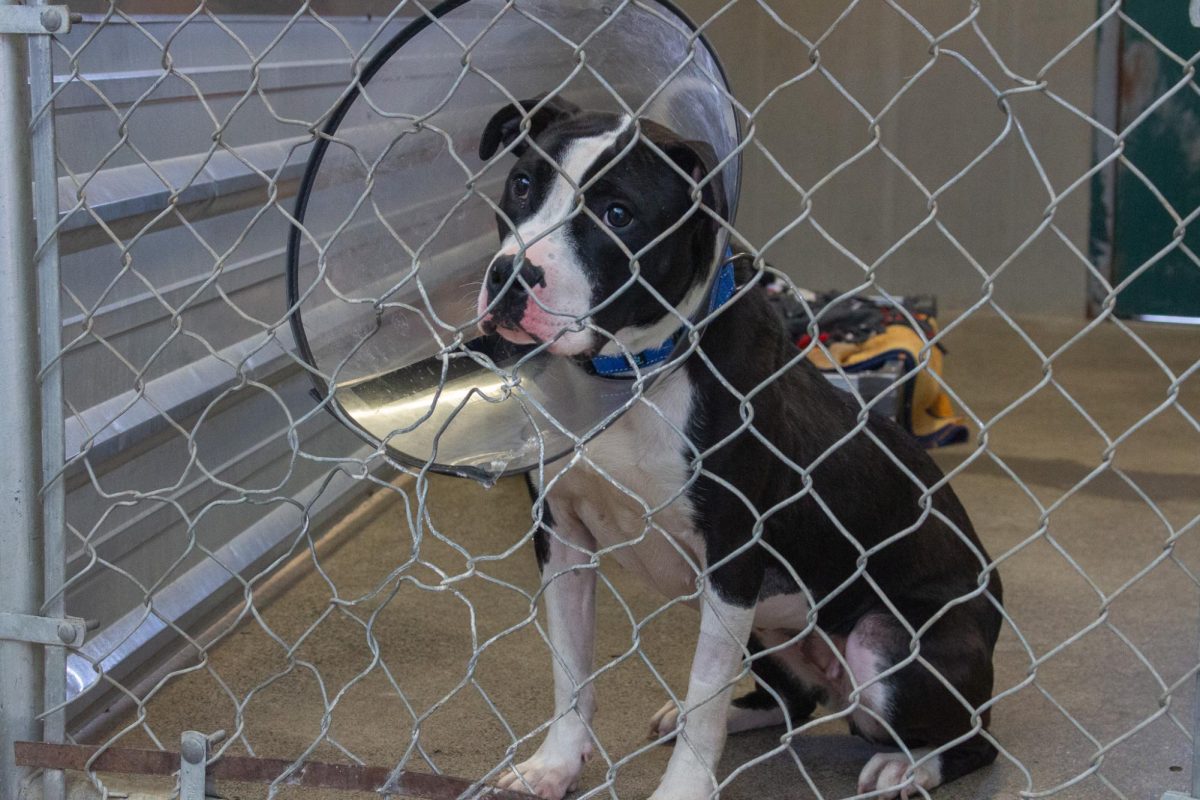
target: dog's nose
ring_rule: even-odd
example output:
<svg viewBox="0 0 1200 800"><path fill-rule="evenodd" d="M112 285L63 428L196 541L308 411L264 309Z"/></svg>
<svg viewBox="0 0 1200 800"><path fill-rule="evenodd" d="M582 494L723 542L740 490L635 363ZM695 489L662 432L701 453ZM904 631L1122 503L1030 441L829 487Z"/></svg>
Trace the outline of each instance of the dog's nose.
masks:
<svg viewBox="0 0 1200 800"><path fill-rule="evenodd" d="M489 300L493 300L503 289L512 274L514 266L514 258L503 256L493 261L489 268L486 279ZM520 289L519 284L513 287L514 291Z"/></svg>
<svg viewBox="0 0 1200 800"><path fill-rule="evenodd" d="M509 285L508 294L509 299L523 298L529 290L537 286L546 286L544 269L530 263L522 258L517 278ZM504 289L512 277L517 259L511 256L501 256L491 263L486 279L486 283L489 301L495 299Z"/></svg>

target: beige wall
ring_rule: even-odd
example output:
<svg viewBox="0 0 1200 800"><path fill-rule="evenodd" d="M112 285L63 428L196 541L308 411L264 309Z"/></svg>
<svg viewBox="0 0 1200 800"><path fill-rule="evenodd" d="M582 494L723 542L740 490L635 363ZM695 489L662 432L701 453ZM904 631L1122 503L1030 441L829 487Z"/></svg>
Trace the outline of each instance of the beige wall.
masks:
<svg viewBox="0 0 1200 800"><path fill-rule="evenodd" d="M738 229L776 265L810 288L851 288L865 281L865 267L873 265L879 285L892 293L937 293L945 309L962 309L981 298L985 279L978 270L994 271L1011 259L995 282L994 297L1012 313L1049 312L1082 313L1085 303L1085 266L1052 230L1046 228L1026 249L1020 247L1041 225L1051 198L1014 127L993 152L940 197L936 219L975 261L975 265L933 224L909 236L928 217L927 198L878 146L848 165L873 139L866 116L834 86L834 80L869 114L879 114L905 83L931 60L927 38L883 0L675 0L708 33L724 62L739 100L752 109L777 90L756 116L756 142L770 152L770 158L753 146L747 150ZM972 70L1003 91L1017 88L969 25L942 40L943 53L879 120L880 141L930 192L945 183L1002 134L1006 121L993 92ZM976 24L1010 70L1030 79L1095 20L1096 0L984 0ZM1061 193L1087 172L1091 159L1091 127L1043 93L1029 92L1010 97L1014 117L1023 127L1054 192ZM1089 35L1046 73L1047 88L1086 113L1092 113L1096 37ZM893 0L927 30L938 33L951 29L970 12L970 0ZM1085 181L1063 199L1053 219L1068 241L1084 252L1090 188ZM294 12L295 0L212 0L208 6L221 12ZM389 10L396 0L321 0L313 5L321 11L344 14ZM128 12L194 8L194 0L124 0L120 6ZM788 227L806 210L801 195L781 176L771 157L806 191L821 183L812 195L811 217L789 231ZM830 75L814 72L784 87L811 67L809 45L785 29L789 25L810 43L820 39L820 63ZM80 0L81 11L103 10L108 0Z"/></svg>
<svg viewBox="0 0 1200 800"><path fill-rule="evenodd" d="M758 248L768 245L766 258L809 288L847 288L864 281L864 265L874 264L879 285L893 293L936 292L944 309L961 309L980 299L985 279L944 233L932 225L912 234L929 215L927 198L886 155L889 150L930 192L940 188L1004 133L1006 120L993 92L975 71L1003 91L1017 88L970 25L944 39L940 56L879 121L880 146L848 164L873 138L867 118L833 86L835 79L868 114L877 114L931 58L926 38L883 0L862 0L819 46L820 62L831 77L815 72L788 86L781 86L810 67L809 48L752 0L741 0L711 21L708 32L725 65L739 99L748 106L760 104L773 89L777 92L756 116L758 140L801 187L812 192L811 219L775 239L805 209L802 197L757 148L748 149L738 227ZM995 150L940 196L935 217L982 269L992 272L1011 259L995 282L994 297L1006 311L1082 313L1085 301L1085 266L1050 228L1021 249L1042 223L1052 197L1014 126ZM1096 19L1092 0L1007 0L985 2L976 24L1010 70L1030 79ZM1030 91L1009 100L1054 193L1062 193L1089 170L1092 148L1090 126L1044 94ZM1087 37L1046 72L1047 88L1084 112L1092 113L1095 37ZM846 0L775 0L771 4L781 21L812 42L819 38L850 3ZM1062 200L1053 220L1073 246L1085 251L1090 186L1085 181ZM900 4L930 32L945 32L969 12L967 0L904 0ZM699 22L725 5L724 0L683 0L682 7ZM852 254L841 253L819 229Z"/></svg>

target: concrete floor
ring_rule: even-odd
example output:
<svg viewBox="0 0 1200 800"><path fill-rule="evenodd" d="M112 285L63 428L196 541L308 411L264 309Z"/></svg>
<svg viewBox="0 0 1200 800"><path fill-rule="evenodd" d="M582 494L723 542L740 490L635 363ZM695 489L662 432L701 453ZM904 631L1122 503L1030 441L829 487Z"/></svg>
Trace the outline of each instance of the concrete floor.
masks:
<svg viewBox="0 0 1200 800"><path fill-rule="evenodd" d="M989 424L988 447L1004 468L966 444L936 453L944 469L961 468L956 487L991 553L1001 559L1008 609L1028 648L1011 628L1004 630L996 656L998 702L992 730L1007 751L995 765L935 792L938 799L1011 797L1069 784L1055 798L1159 798L1164 790L1187 788L1190 742L1162 707L1171 686L1169 712L1185 722L1191 718L1192 685L1184 676L1197 664L1199 589L1180 566L1200 572L1200 376L1193 374L1179 389L1179 410L1170 406L1143 423L1168 397L1170 380L1139 345L1112 324L1094 330L1053 361L1053 383L1045 385L1041 359L999 319L979 314L951 331L946 378L973 415ZM501 762L508 746L540 725L551 712L549 652L530 621L527 595L538 583L530 545L516 546L529 528L529 505L519 480L505 480L489 490L463 481L433 479L429 491L429 523L419 553L425 564L398 569L413 557L413 541L399 494L340 547L260 613L227 633L203 668L173 679L145 706L145 722L169 747L183 728L242 730L258 755L294 758L319 739L325 708L342 691L327 725L331 738L369 764L392 765L411 743L413 713L424 716L419 740L429 758L448 774L479 778ZM621 798L647 797L668 760L668 747L646 748L647 721L667 697L646 663L631 651L633 628L609 590L601 589L597 660L616 663L598 681L600 708L595 727L604 751L584 771L583 789L601 784L611 763ZM773 749L783 750L743 771L722 795L728 800L848 797L871 749L833 722L799 736L790 752L779 746L780 728L731 737L724 760L723 775ZM698 619L687 609L671 609L642 630L641 652L677 693L684 687ZM1198 363L1200 329L1136 326L1137 333L1175 374ZM660 598L612 565L603 572L639 619L659 606ZM1021 320L1031 340L1050 353L1082 327L1081 320ZM1123 437L1112 461L1134 485L1108 470L1086 480L1104 458L1105 440L1058 392L1068 391L1110 438ZM1164 560L1168 524L1178 530L1194 523ZM323 740L311 757L344 761L336 746ZM381 658L374 662L363 625L377 611L372 627ZM262 796L262 788L223 787L227 797ZM119 744L146 746L145 729L133 728ZM433 535L433 529L469 550L474 562ZM456 576L473 567L471 577L444 583L434 567ZM259 685L238 716L234 701ZM1038 504L1054 508L1044 520Z"/></svg>

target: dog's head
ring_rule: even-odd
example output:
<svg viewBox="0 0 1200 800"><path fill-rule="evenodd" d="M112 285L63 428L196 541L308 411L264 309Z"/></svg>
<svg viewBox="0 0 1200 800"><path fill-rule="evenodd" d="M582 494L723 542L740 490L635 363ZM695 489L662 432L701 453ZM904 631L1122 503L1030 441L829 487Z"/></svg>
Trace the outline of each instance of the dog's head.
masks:
<svg viewBox="0 0 1200 800"><path fill-rule="evenodd" d="M702 303L713 263L719 225L712 215L725 216L724 196L716 176L706 180L716 161L711 146L684 140L658 123L614 114L584 110L558 99L534 99L498 110L483 132L478 153L485 162L506 146L519 158L507 177L498 217L502 245L488 267L477 302L481 329L520 344L547 343L550 353L581 357L621 350L614 339L631 351L662 342ZM634 255L641 280L634 280ZM692 197L698 191L702 208Z"/></svg>

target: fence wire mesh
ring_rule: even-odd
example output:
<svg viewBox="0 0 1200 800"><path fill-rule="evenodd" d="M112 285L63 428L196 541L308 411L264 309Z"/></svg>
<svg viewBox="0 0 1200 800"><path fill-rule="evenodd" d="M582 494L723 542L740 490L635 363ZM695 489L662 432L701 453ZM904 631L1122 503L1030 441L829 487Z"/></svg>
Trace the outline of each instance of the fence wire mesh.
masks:
<svg viewBox="0 0 1200 800"><path fill-rule="evenodd" d="M548 796L651 796L660 797L1155 796L1187 786L1199 598L1196 334L1138 323L1121 303L1168 268L1197 287L1196 196L1168 188L1194 175L1200 46L1182 4L1164 33L1152 4L1105 2L1098 8L895 0L792 4L754 0L680 3L695 33L659 2L612 0L589 28L576 4L468 1L448 13L408 0L357 18L333 2L255 17L203 4L167 16L107 5L33 56L53 63L52 93L32 110L36 136L57 135L57 192L63 340L42 375L62 374L66 458L45 489L66 492L67 578L46 591L47 607L98 620L96 633L67 657L66 696L42 713L74 742L177 750L181 730L226 731L213 753L346 762L461 776ZM707 90L737 122L732 148L686 154L647 121L657 99L706 55L702 33L725 62L731 88L709 66ZM933 526L975 559L965 588L916 616L887 591L899 569L940 578L927 564L888 561L889 548ZM870 392L832 331L836 311L865 296L914 340L907 363ZM521 480L440 478L438 442L470 400L451 391L464 372L480 383L477 437L529 443L488 457L491 473L530 459L532 508ZM753 380L720 367L729 340L760 335L721 322L767 291L799 320L795 350ZM908 521L859 542L861 531L832 510L881 490L873 484L820 485L819 473L847 455L905 479ZM991 692L975 700L927 644L965 609L1000 618ZM685 295L656 270L658 254L695 229L739 255L733 300L705 310L709 273ZM826 444L815 451L779 439L773 414L812 414L790 377L810 361L852 390L849 422L817 416ZM664 363L639 363L608 407L552 394L596 387L554 366L599 347L620 361L672 334L679 347ZM558 100L628 115L598 166L538 135ZM794 586L786 623L748 619L731 595L745 584L715 577L751 552ZM781 545L773 526L801 506L828 516L822 547L850 547L851 571L829 586L807 586L824 553ZM853 589L891 622L899 653L863 669L863 628L823 626ZM873 418L887 413L911 427L923 398L940 400L916 435L971 429L971 442L937 451L934 473ZM624 264L607 288L546 295L582 251ZM817 670L826 701L809 715L762 666L803 662ZM949 751L980 739L999 751L995 764L934 790ZM631 240L621 216L673 185L673 216ZM900 722L898 689L916 669L931 677L909 705L929 702L928 726ZM305 214L295 206L307 158L322 140L331 160ZM712 741L734 686L767 701L733 714L730 725L762 729ZM426 31L387 60L383 88L363 70L416 19ZM479 150L488 119L533 95L493 151ZM418 393L412 375L354 394L393 366L435 364ZM509 353L473 345L481 323L533 348ZM700 508L730 508L744 530L703 533ZM733 421L716 435L680 409L704 401ZM286 294L283 257L289 232L297 236L297 291ZM983 544L940 500L953 482ZM374 412L385 443L365 444L337 420L363 427ZM587 529L570 510L624 529L616 540ZM657 85L638 86L638 66L669 59ZM1136 141L1149 132L1183 142L1165 155ZM721 460L744 443L771 465ZM302 311L312 351L301 353L291 322ZM90 770L86 779L106 795L121 779ZM343 128L327 127L347 98L358 98ZM895 756L844 734L847 720ZM670 28L676 40L638 40L654 24ZM487 405L518 409L487 429ZM593 200L626 181L624 204ZM526 215L525 197L562 211ZM937 294L943 313L917 302L916 294ZM491 258L507 243L507 273ZM285 775L266 794L292 792Z"/></svg>

